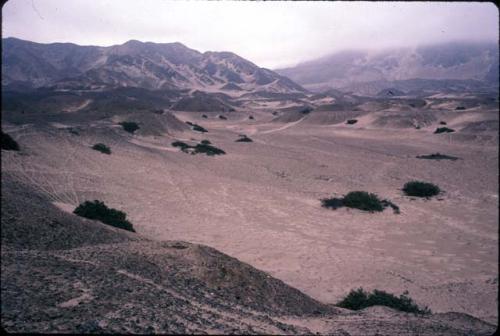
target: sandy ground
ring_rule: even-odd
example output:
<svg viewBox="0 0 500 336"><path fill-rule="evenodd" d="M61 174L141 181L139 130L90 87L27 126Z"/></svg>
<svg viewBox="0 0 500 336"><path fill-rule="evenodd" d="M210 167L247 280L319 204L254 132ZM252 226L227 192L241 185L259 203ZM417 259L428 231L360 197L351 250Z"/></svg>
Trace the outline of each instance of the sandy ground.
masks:
<svg viewBox="0 0 500 336"><path fill-rule="evenodd" d="M54 127L41 131L32 127L4 127L22 146L25 154L2 153L2 169L30 182L68 211L84 200L98 199L127 213L136 230L147 237L159 240L182 240L209 245L266 272L324 303L336 303L352 288L379 289L398 294L406 291L419 305L427 305L435 312L464 312L497 325L498 268L498 139L486 143L454 135L434 135L431 130L381 129L339 125L319 126L301 122L292 125L267 122L271 119L257 113L255 121L205 119L182 113L181 119L195 122L208 129L209 133L183 132L176 137L166 136L137 138L115 128L97 128L85 130L78 136ZM402 209L398 216L390 210L374 214L349 209L327 210L320 206L320 199L332 195L340 196L352 190L365 190L391 200ZM222 156L189 155L171 148L170 143L176 139L207 139L228 153ZM400 190L406 182L414 178L438 184L445 192L437 198L427 200L407 198ZM462 160L452 161L419 160L414 156L436 152L457 156ZM99 141L111 147L113 154L108 156L89 148ZM249 134L254 143L234 143L240 133Z"/></svg>

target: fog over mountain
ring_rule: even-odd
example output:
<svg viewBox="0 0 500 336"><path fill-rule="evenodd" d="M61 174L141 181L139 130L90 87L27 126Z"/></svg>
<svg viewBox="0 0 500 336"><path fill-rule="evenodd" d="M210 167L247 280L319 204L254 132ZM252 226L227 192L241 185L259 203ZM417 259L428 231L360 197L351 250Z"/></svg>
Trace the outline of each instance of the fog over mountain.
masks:
<svg viewBox="0 0 500 336"><path fill-rule="evenodd" d="M499 60L498 45L493 43L462 42L429 45L415 48L388 49L376 52L363 50L348 50L299 64L295 67L275 70L279 73L290 78L310 90L322 91L332 88L364 94L372 94L388 87L395 87L405 90L412 90L408 84L408 80L420 80L420 87L435 85L443 80L474 81L493 87L498 87L498 68Z"/></svg>

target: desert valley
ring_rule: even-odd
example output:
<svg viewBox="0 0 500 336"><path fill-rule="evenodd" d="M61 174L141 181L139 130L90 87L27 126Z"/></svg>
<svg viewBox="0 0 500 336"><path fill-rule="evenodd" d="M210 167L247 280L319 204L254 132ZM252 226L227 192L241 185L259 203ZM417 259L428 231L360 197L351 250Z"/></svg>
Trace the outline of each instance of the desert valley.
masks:
<svg viewBox="0 0 500 336"><path fill-rule="evenodd" d="M2 41L1 325L7 332L78 333L158 333L388 335L490 335L498 328L498 143L499 139L498 44L451 43L376 52L360 50L342 52L287 68L269 71L231 52L199 52L180 43L153 43L134 40L110 47L84 46L68 43L43 44L6 37ZM423 311L415 313L380 304L357 310L338 303L359 288L388 292L398 298L408 298ZM74 214L79 204L96 200L125 213L133 232ZM349 206L347 195L355 190L375 194L384 206L377 210ZM421 197L407 193L404 185L416 180L440 187L436 195ZM340 205L327 207L326 199Z"/></svg>

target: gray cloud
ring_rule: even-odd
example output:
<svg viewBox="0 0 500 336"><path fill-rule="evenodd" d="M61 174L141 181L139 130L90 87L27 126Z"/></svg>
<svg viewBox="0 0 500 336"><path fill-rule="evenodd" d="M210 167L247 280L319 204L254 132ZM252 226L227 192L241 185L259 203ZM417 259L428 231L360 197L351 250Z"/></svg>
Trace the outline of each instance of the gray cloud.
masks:
<svg viewBox="0 0 500 336"><path fill-rule="evenodd" d="M279 1L274 2L250 1L241 2L225 1L106 0L99 1L69 0L9 0L3 8L3 37L11 36L42 43L57 42L71 42L84 45L105 45L120 44L131 39L158 42L180 42L199 51L232 51L263 67L274 68L286 66L344 49L375 49L391 47L410 46L457 40L483 40L498 41L498 11L494 3L412 2L301 2Z"/></svg>

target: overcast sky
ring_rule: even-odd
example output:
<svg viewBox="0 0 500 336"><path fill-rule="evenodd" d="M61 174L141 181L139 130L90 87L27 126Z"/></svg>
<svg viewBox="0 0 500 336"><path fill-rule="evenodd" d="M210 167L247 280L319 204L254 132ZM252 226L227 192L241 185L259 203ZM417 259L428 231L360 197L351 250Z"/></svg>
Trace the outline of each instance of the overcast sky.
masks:
<svg viewBox="0 0 500 336"><path fill-rule="evenodd" d="M201 51L232 51L262 67L273 69L292 65L344 49L363 48L380 48L417 45L456 40L481 40L498 41L498 10L492 3L416 2L356 2L224 1L112 0L10 0L4 6L2 12L2 36L19 38L42 43L59 42L72 42L77 44L106 46L123 43L131 39L156 42L180 42L191 48Z"/></svg>

